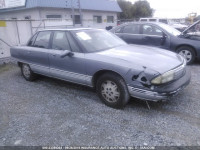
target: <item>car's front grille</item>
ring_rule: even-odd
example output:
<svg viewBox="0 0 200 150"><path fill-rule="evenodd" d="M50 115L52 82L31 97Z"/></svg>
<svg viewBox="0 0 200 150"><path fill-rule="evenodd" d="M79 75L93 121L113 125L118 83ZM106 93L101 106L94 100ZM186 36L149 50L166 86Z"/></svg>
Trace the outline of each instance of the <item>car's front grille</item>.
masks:
<svg viewBox="0 0 200 150"><path fill-rule="evenodd" d="M174 78L175 80L181 78L185 73L185 69L186 71L185 65L182 65L174 69Z"/></svg>

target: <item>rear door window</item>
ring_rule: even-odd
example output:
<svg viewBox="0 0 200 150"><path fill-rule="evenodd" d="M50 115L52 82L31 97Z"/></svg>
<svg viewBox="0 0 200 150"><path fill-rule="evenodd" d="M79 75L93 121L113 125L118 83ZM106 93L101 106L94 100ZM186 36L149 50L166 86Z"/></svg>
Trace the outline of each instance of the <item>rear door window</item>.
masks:
<svg viewBox="0 0 200 150"><path fill-rule="evenodd" d="M49 48L49 42L51 34L51 31L41 31L43 32L39 32L37 37L35 41L33 46L35 47L46 48L46 49Z"/></svg>
<svg viewBox="0 0 200 150"><path fill-rule="evenodd" d="M136 25L138 24L134 25L129 25L124 27L123 32L124 33L135 34L139 34L140 30L140 25Z"/></svg>

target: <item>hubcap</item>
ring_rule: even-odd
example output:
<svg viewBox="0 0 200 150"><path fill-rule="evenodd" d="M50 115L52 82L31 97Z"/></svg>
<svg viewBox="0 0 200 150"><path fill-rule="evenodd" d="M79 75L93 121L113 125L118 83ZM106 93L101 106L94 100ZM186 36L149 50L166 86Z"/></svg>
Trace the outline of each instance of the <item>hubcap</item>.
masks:
<svg viewBox="0 0 200 150"><path fill-rule="evenodd" d="M23 65L23 73L25 77L29 78L30 76L30 72L31 74L29 66L25 65Z"/></svg>
<svg viewBox="0 0 200 150"><path fill-rule="evenodd" d="M192 53L190 51L186 50L181 50L179 53L180 55L184 57L187 61L188 62L190 62L192 58Z"/></svg>
<svg viewBox="0 0 200 150"><path fill-rule="evenodd" d="M104 82L103 82L101 86L101 93L105 100L107 100L109 102L114 103L112 102L117 102L118 98L119 100L120 94L117 84L116 86L116 83L113 82L109 80L108 80Z"/></svg>

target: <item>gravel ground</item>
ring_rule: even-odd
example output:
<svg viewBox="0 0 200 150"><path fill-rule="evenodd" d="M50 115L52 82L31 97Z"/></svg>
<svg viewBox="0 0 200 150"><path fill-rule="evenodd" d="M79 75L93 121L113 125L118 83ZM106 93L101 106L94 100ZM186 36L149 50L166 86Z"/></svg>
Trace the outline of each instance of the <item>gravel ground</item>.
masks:
<svg viewBox="0 0 200 150"><path fill-rule="evenodd" d="M149 111L144 101L132 98L130 102L125 109L121 110L112 109L103 104L92 89L78 85L45 77L41 77L34 82L25 81L20 72L19 68L14 65L6 65L0 66L0 146L12 146L16 145L29 146L27 145L36 146L131 146L135 145L140 146L144 145L155 146L200 146L200 68L200 64L198 63L191 66L192 78L190 85L181 93L169 101L160 103L150 102L151 109Z"/></svg>

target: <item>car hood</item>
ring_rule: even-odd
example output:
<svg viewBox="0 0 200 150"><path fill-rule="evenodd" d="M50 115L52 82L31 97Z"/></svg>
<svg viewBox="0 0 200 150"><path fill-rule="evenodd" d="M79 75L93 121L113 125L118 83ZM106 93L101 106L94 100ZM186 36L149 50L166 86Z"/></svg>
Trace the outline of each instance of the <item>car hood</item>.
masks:
<svg viewBox="0 0 200 150"><path fill-rule="evenodd" d="M171 26L175 28L185 28L185 30L188 26L187 25L179 24L172 24Z"/></svg>
<svg viewBox="0 0 200 150"><path fill-rule="evenodd" d="M191 25L182 32L182 34L184 34L194 26L200 22L200 20L198 21L197 21Z"/></svg>
<svg viewBox="0 0 200 150"><path fill-rule="evenodd" d="M108 60L115 64L117 63L121 63L125 61L127 66L131 66L131 63L133 66L137 66L140 65L140 67L145 67L149 69L151 69L160 73L161 74L162 74L183 64L183 58L179 55L173 52L168 51L163 49L145 46L133 45L124 45L126 46L122 46L110 49L105 51L99 52L97 53L111 58Z"/></svg>

